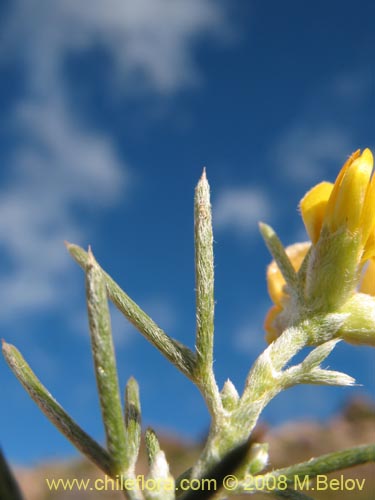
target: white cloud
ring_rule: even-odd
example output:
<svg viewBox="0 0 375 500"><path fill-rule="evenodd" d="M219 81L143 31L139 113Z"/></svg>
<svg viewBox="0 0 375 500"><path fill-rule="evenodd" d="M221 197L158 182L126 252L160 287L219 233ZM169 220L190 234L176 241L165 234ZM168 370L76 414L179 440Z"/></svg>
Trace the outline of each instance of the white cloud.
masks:
<svg viewBox="0 0 375 500"><path fill-rule="evenodd" d="M77 128L69 115L59 103L52 99L42 104L25 102L19 106L13 117L15 124L22 129L23 137L28 138L14 152L9 163L10 175L7 183L0 192L0 232L1 248L9 257L10 265L2 280L0 295L3 318L13 315L17 310L51 305L60 297L58 281L67 270L70 263L63 245L64 238L80 242L85 235L85 231L74 216L73 207L77 204L95 208L113 203L127 184L127 170L118 158L110 142L103 137Z"/></svg>
<svg viewBox="0 0 375 500"><path fill-rule="evenodd" d="M247 234L257 230L259 221L267 219L270 215L271 211L271 203L266 193L259 188L253 187L234 187L223 190L218 196L214 203L213 209L214 223L217 228L228 229L233 229L242 234Z"/></svg>
<svg viewBox="0 0 375 500"><path fill-rule="evenodd" d="M130 169L119 156L111 138L103 132L94 132L78 120L77 109L72 109L64 76L64 66L67 56L80 54L98 47L103 48L113 63L113 75L114 91L124 93L131 85L136 90L145 88L160 92L170 92L199 81L199 73L191 53L195 43L202 34L225 38L227 22L222 7L212 0L169 1L164 0L56 0L52 2L41 0L16 0L10 4L3 21L0 37L0 65L9 61L22 63L24 71L24 96L13 108L9 117L9 127L17 143L7 162L8 174L7 183L0 188L0 249L10 266L1 276L0 300L2 304L1 319L14 319L18 312L57 304L62 296L62 281L71 266L62 243L64 239L79 242L86 237L86 230L76 216L74 209L78 207L95 208L114 205L129 186Z"/></svg>
<svg viewBox="0 0 375 500"><path fill-rule="evenodd" d="M189 83L195 83L199 78L199 73L192 55L192 49L199 37L208 35L220 39L226 38L229 32L228 19L223 4L210 0L105 0L56 0L50 3L43 0L30 0L26 2L18 0L14 4L1 38L3 50L17 49L32 67L35 86L40 89L55 76L64 57L71 52L83 51L99 46L104 48L112 59L125 88L128 84L124 78L137 79L136 89L142 84L150 85L154 89L162 92L174 90Z"/></svg>

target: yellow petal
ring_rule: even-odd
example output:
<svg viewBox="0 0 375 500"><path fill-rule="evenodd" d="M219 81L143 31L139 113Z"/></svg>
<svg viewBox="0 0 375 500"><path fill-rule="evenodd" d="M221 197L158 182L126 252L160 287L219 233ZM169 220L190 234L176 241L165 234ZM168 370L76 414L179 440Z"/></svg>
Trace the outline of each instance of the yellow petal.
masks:
<svg viewBox="0 0 375 500"><path fill-rule="evenodd" d="M347 167L340 181L340 184L336 195L334 187L332 194L333 196L335 192L335 202L332 211L328 211L327 205L327 214L325 218L325 222L330 230L334 232L341 226L345 226L351 232L357 231L360 227L364 202L371 176L373 165L372 154L367 148L361 156L354 159Z"/></svg>
<svg viewBox="0 0 375 500"><path fill-rule="evenodd" d="M303 220L308 234L313 244L315 244L319 237L328 201L332 192L334 184L327 182L321 182L306 193L300 203L300 208Z"/></svg>
<svg viewBox="0 0 375 500"><path fill-rule="evenodd" d="M372 231L372 232L367 239L361 259L361 264L365 263L368 259L375 257L375 231Z"/></svg>
<svg viewBox="0 0 375 500"><path fill-rule="evenodd" d="M371 259L370 259L364 272L360 285L359 290L361 293L365 293L370 295L375 296L375 259L373 258Z"/></svg>
<svg viewBox="0 0 375 500"><path fill-rule="evenodd" d="M343 178L347 170L353 162L355 160L360 156L360 150L358 149L350 156L344 164L339 173L335 181L333 189L328 204L327 203L326 216L327 218L331 218L333 216L333 212L341 185Z"/></svg>
<svg viewBox="0 0 375 500"><path fill-rule="evenodd" d="M375 177L373 174L371 181L368 185L367 191L365 197L362 213L361 221L362 235L362 240L364 246L372 233L374 233L375 225ZM366 149L363 154L369 157L367 161L371 164L373 164L373 159L372 154L370 150Z"/></svg>
<svg viewBox="0 0 375 500"><path fill-rule="evenodd" d="M267 282L269 295L274 303L281 305L282 301L286 294L284 292L285 281L275 261L272 261L267 270ZM295 271L298 271L310 247L310 242L306 242L302 243L297 243L284 248L290 260Z"/></svg>
<svg viewBox="0 0 375 500"><path fill-rule="evenodd" d="M282 310L282 307L276 305L271 307L267 313L264 323L264 328L266 332L266 342L269 344L275 340L279 336L281 332L274 326L274 322L275 318L279 315Z"/></svg>

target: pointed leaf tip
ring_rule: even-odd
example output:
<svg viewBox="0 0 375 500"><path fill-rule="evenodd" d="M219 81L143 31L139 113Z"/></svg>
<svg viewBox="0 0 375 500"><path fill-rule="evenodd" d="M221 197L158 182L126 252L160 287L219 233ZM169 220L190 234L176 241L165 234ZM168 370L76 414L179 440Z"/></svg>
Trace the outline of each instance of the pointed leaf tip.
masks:
<svg viewBox="0 0 375 500"><path fill-rule="evenodd" d="M96 261L96 260L92 251L91 245L88 245L87 256L88 254L87 267L91 267L95 265Z"/></svg>
<svg viewBox="0 0 375 500"><path fill-rule="evenodd" d="M264 238L269 238L275 234L275 233L272 227L265 223L260 221L258 224L259 229L261 233Z"/></svg>
<svg viewBox="0 0 375 500"><path fill-rule="evenodd" d="M11 350L13 346L5 341L5 339L1 339L2 347L2 351L4 355L8 354L10 350Z"/></svg>
<svg viewBox="0 0 375 500"><path fill-rule="evenodd" d="M66 240L64 240L64 244L67 250L71 255L72 253L72 249L73 251L76 246L77 248L77 245Z"/></svg>

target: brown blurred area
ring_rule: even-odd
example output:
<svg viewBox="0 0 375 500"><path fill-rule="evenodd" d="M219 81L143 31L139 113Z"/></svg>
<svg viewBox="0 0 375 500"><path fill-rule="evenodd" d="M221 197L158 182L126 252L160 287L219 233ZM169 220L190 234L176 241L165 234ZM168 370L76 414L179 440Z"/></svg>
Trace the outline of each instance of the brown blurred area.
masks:
<svg viewBox="0 0 375 500"><path fill-rule="evenodd" d="M278 428L270 429L264 424L260 424L254 433L254 441L269 443L270 459L267 471L307 460L325 453L341 450L353 446L375 442L375 403L366 399L359 397L350 401L337 416L324 423L319 423L312 421L291 422ZM124 498L119 492L71 491L48 491L45 479L71 479L75 478L82 479L103 477L100 471L83 459L78 460L45 464L30 469L14 467L14 473L24 494L25 500L79 500L104 498L110 500ZM368 500L375 500L375 464L369 464L351 468L329 475L329 479L342 475L346 478L365 480L363 491L334 491L330 490L308 493L318 500L345 500L349 499ZM161 446L165 452L175 477L191 466L200 453L201 445L183 442L176 438L165 434L160 436ZM137 473L147 475L147 462L144 449L142 448ZM269 496L258 494L250 496L238 496L234 498L249 498L260 500Z"/></svg>

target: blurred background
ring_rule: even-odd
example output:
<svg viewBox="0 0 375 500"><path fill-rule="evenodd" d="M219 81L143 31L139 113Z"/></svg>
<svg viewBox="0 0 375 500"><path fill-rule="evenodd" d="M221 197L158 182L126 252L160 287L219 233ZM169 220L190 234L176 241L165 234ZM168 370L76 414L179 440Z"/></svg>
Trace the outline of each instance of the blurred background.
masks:
<svg viewBox="0 0 375 500"><path fill-rule="evenodd" d="M274 226L285 245L307 239L297 207L305 191L323 179L332 181L348 155L358 148L375 147L374 25L375 5L371 0L330 2L209 0L2 0L0 8L0 337L16 345L53 395L89 434L102 441L103 435L91 357L85 306L84 275L65 250L64 240L91 246L99 262L168 334L193 347L195 330L194 291L193 191L205 165L211 187L215 236L216 294L216 333L215 368L220 386L229 376L240 392L251 364L265 347L262 322L270 303L266 290L265 269L270 259L256 226L259 219ZM113 309L113 325L121 387L132 374L140 383L143 423L189 441L200 439L208 429L209 416L197 391ZM78 455L74 448L61 436L32 402L1 358L0 363L1 404L0 442L8 459L23 466ZM375 388L373 354L369 348L339 345L326 364L354 376L361 386L347 389L306 386L292 389L275 398L262 417L271 427L294 419L330 419L351 395L372 396Z"/></svg>

